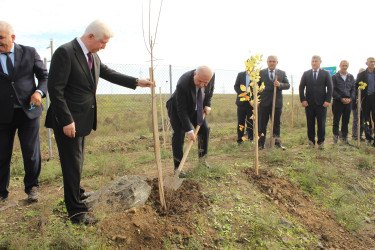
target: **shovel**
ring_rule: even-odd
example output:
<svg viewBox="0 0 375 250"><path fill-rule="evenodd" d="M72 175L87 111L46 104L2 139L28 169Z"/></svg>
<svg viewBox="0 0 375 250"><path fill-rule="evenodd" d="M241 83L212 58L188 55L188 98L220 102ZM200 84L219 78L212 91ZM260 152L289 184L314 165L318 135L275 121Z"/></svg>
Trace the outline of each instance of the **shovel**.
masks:
<svg viewBox="0 0 375 250"><path fill-rule="evenodd" d="M181 161L177 170L175 171L174 175L165 177L164 182L164 186L171 189L176 190L182 185L183 179L184 178L179 178L179 174L181 173L183 167L191 148L194 142L191 140L190 140L186 150L183 155L183 157ZM197 136L197 134L200 128L200 125L197 125L194 132L194 135ZM203 121L205 118L205 112L203 115Z"/></svg>
<svg viewBox="0 0 375 250"><path fill-rule="evenodd" d="M268 141L269 142L265 144L269 146L267 147L271 149L274 147L275 143L275 137L273 135L274 122L275 110L276 96L277 88L278 87L274 86L273 98L272 107L271 124L270 131L270 135ZM277 77L276 72L275 70L275 81L277 81Z"/></svg>

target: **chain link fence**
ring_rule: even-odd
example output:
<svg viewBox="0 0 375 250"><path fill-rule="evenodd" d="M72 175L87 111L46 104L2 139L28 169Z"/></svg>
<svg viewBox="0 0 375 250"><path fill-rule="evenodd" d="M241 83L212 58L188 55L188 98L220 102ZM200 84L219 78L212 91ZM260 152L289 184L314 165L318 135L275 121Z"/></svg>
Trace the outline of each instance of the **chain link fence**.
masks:
<svg viewBox="0 0 375 250"><path fill-rule="evenodd" d="M130 89L108 82L101 78L98 83L97 92L98 122L97 131L93 131L91 135L88 137L88 141L94 143L112 143L115 141L139 141L139 138L145 138L152 137L152 111L151 92L149 88L138 88L135 90ZM233 87L239 71L231 70L215 69L215 89L212 101L212 113L207 117L209 125L211 129L210 137L218 137L226 135L236 135L237 115L235 102L236 98L236 94ZM174 91L179 78L184 73L195 68L191 67L178 67L170 65L157 65L154 70L154 77L157 85L156 89L157 107L159 123L160 136L162 141L170 142L171 134L171 130L165 105L170 96ZM144 65L124 64L108 64L109 67L119 72L138 78L149 78L149 66ZM51 147L56 149L52 133L51 140L51 144L49 145L48 133L45 127L41 126L40 134L42 151L49 152ZM292 75L288 77L292 87L283 94L291 94L293 86L294 95L298 95L298 88L300 77ZM44 112L40 123L44 125L44 121L46 112ZM291 103L286 103L286 110ZM284 121L290 117L284 117ZM299 105L295 102L294 106ZM162 128L162 120L164 124Z"/></svg>

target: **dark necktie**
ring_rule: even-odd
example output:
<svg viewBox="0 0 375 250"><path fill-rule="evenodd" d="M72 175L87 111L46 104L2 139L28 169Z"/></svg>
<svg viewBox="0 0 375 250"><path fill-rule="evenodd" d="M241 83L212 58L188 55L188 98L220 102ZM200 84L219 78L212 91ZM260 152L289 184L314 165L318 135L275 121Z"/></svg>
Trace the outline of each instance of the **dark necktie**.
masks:
<svg viewBox="0 0 375 250"><path fill-rule="evenodd" d="M201 126L203 123L203 101L201 88L198 89L197 98L197 124Z"/></svg>
<svg viewBox="0 0 375 250"><path fill-rule="evenodd" d="M91 71L92 69L93 61L93 57L91 52L89 52L87 53L88 57L88 64Z"/></svg>
<svg viewBox="0 0 375 250"><path fill-rule="evenodd" d="M10 53L12 52L8 52L3 54L6 55L7 59L6 60L6 65L8 73L9 78L10 77L12 76L14 67L12 61L10 57Z"/></svg>
<svg viewBox="0 0 375 250"><path fill-rule="evenodd" d="M315 82L317 79L317 70L314 70L313 79Z"/></svg>

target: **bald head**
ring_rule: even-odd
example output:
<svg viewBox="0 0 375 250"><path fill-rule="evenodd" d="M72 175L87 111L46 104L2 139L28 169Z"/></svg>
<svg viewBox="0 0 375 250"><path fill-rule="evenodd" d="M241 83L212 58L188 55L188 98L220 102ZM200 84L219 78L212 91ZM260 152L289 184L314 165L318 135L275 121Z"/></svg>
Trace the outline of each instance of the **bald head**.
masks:
<svg viewBox="0 0 375 250"><path fill-rule="evenodd" d="M8 23L4 21L0 21L0 53L4 53L8 52L12 49L15 38L14 32L12 26Z"/></svg>
<svg viewBox="0 0 375 250"><path fill-rule="evenodd" d="M201 88L207 86L211 79L213 75L213 70L209 67L204 65L196 68L196 70L194 73L194 84L197 86L195 87Z"/></svg>

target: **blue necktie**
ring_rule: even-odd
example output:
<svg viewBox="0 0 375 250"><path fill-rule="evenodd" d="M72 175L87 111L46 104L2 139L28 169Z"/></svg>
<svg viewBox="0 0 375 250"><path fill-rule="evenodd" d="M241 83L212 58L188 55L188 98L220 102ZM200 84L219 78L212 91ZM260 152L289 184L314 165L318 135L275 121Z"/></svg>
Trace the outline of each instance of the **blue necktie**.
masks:
<svg viewBox="0 0 375 250"><path fill-rule="evenodd" d="M201 88L198 89L197 98L197 123L200 127L203 123L203 100L202 95Z"/></svg>
<svg viewBox="0 0 375 250"><path fill-rule="evenodd" d="M7 59L6 60L6 65L8 73L9 78L10 77L12 76L14 67L12 61L10 57L10 53L12 52L8 52L3 54L6 55Z"/></svg>

